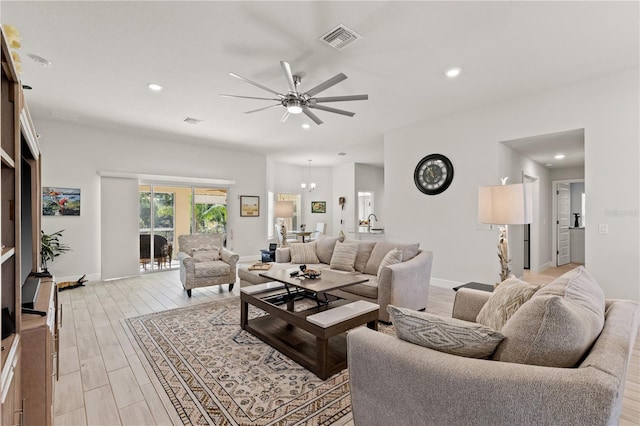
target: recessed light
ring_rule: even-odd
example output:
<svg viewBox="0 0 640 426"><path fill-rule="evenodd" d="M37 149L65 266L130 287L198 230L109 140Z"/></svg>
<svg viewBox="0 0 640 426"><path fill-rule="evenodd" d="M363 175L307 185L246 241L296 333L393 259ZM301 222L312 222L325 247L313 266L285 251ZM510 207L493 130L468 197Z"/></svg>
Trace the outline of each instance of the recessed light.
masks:
<svg viewBox="0 0 640 426"><path fill-rule="evenodd" d="M38 65L43 68L50 68L52 63L48 60L38 55L29 53L31 54L26 55L33 60Z"/></svg>
<svg viewBox="0 0 640 426"><path fill-rule="evenodd" d="M148 88L153 91L160 91L164 88L162 86L156 83L148 83Z"/></svg>
<svg viewBox="0 0 640 426"><path fill-rule="evenodd" d="M445 71L445 75L449 78L454 78L460 75L460 74L462 70L460 67L452 67Z"/></svg>
<svg viewBox="0 0 640 426"><path fill-rule="evenodd" d="M301 125L302 128L306 130L310 128L310 124L306 123L305 123Z"/></svg>
<svg viewBox="0 0 640 426"><path fill-rule="evenodd" d="M565 158L565 155L563 154L558 154L553 157L556 159L561 159Z"/></svg>

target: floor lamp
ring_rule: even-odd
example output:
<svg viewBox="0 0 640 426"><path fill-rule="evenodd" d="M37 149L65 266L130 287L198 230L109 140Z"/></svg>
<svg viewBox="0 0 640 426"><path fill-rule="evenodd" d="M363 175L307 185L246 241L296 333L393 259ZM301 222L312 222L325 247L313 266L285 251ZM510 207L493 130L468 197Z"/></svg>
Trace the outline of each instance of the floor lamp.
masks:
<svg viewBox="0 0 640 426"><path fill-rule="evenodd" d="M500 233L498 243L498 254L501 268L500 283L512 275L510 268L511 259L509 255L508 236L508 225L527 224L532 223L532 191L531 184L516 184L504 185L486 186L479 187L478 198L478 222L486 224L500 225Z"/></svg>
<svg viewBox="0 0 640 426"><path fill-rule="evenodd" d="M278 220L279 224L279 227L282 238L281 246L287 246L287 232L286 227L284 221L285 218L293 218L294 208L292 201L276 201L274 210L275 216Z"/></svg>

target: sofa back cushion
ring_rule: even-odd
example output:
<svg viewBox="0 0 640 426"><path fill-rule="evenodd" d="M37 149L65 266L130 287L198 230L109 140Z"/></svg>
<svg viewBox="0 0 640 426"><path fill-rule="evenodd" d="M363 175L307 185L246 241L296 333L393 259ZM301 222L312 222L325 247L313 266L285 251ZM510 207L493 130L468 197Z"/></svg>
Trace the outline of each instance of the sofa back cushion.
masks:
<svg viewBox="0 0 640 426"><path fill-rule="evenodd" d="M319 233L319 237L316 241L316 254L318 259L321 263L330 264L334 249L335 246L339 239L339 237L329 237Z"/></svg>
<svg viewBox="0 0 640 426"><path fill-rule="evenodd" d="M216 247L210 250L206 249L193 249L192 256L195 262L208 262L215 261L220 259L220 249Z"/></svg>
<svg viewBox="0 0 640 426"><path fill-rule="evenodd" d="M291 261L292 263L305 264L315 264L320 263L317 257L316 252L316 241L308 243L295 243L290 245Z"/></svg>
<svg viewBox="0 0 640 426"><path fill-rule="evenodd" d="M596 340L603 328L605 304L602 291L593 278L582 266L565 274L541 289L527 302L523 304L505 324L501 331L507 337L497 348L493 358L500 361L556 367L573 367L578 364Z"/></svg>
<svg viewBox="0 0 640 426"><path fill-rule="evenodd" d="M358 242L354 243L338 242L335 246L330 263L330 268L332 269L350 272L355 272L354 266L358 250Z"/></svg>
<svg viewBox="0 0 640 426"><path fill-rule="evenodd" d="M419 243L411 244L403 244L386 241L377 241L367 262L364 273L373 275L377 275L380 264L388 252L395 248L402 250L402 261L408 261L418 254Z"/></svg>

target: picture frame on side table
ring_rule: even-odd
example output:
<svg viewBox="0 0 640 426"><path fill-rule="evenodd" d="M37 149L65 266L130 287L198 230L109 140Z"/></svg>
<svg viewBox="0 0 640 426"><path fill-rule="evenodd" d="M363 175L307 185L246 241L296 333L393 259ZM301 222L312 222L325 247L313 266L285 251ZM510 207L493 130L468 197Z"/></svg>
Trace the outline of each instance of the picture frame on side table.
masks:
<svg viewBox="0 0 640 426"><path fill-rule="evenodd" d="M259 217L260 213L260 201L259 196L252 196L240 195L240 217Z"/></svg>
<svg viewBox="0 0 640 426"><path fill-rule="evenodd" d="M311 204L311 213L326 213L326 201L312 201Z"/></svg>

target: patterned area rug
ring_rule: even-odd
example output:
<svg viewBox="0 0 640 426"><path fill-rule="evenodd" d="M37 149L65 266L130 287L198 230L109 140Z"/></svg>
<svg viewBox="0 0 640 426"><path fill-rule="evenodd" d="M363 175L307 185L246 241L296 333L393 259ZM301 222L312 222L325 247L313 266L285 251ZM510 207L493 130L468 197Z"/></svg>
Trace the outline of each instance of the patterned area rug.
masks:
<svg viewBox="0 0 640 426"><path fill-rule="evenodd" d="M240 328L240 302L239 297L146 315L125 320L150 365L184 424L201 424L280 425L299 424L318 425L333 424L351 413L347 369L323 381L303 367ZM250 305L250 319L265 314Z"/></svg>

